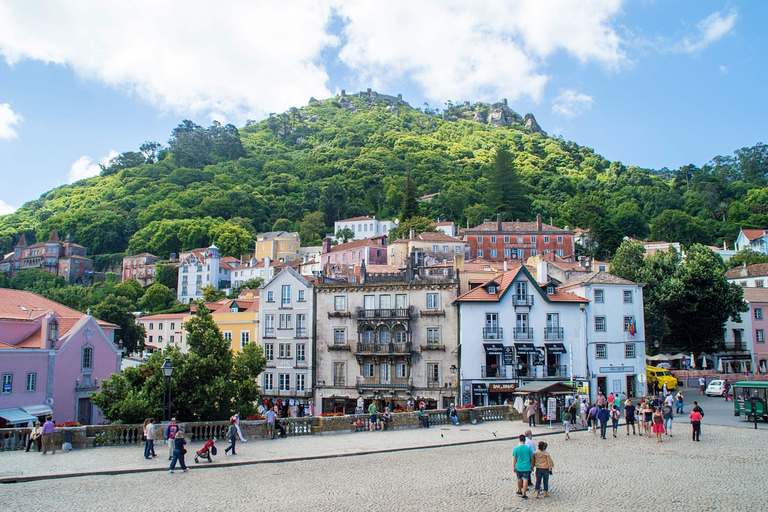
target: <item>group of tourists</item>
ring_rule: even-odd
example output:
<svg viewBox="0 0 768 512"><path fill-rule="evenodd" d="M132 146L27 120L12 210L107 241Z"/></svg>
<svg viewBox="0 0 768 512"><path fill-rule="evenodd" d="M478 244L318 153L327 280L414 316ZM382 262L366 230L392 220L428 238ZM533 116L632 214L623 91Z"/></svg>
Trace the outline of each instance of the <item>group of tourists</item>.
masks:
<svg viewBox="0 0 768 512"><path fill-rule="evenodd" d="M50 447L52 454L56 453L55 447L53 443L53 436L55 429L55 424L53 421L51 416L48 416L42 427L39 421L35 421L34 424L31 428L26 447L25 452L30 452L31 447L34 445L41 454L45 455Z"/></svg>
<svg viewBox="0 0 768 512"><path fill-rule="evenodd" d="M529 430L519 436L519 444L513 451L513 461L517 478L517 488L516 495L523 499L528 500L527 491L532 482L531 476L534 472L536 479L534 498L549 497L549 478L552 474L554 465L551 455L547 451L548 444L542 440L537 446L532 439L533 433Z"/></svg>

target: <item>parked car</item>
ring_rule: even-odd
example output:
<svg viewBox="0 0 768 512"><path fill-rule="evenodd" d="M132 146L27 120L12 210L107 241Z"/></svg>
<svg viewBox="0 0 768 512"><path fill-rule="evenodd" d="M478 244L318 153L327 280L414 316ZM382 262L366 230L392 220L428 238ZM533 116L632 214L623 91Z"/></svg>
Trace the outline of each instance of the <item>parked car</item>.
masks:
<svg viewBox="0 0 768 512"><path fill-rule="evenodd" d="M724 380L712 380L707 387L705 393L708 396L724 396L725 392Z"/></svg>

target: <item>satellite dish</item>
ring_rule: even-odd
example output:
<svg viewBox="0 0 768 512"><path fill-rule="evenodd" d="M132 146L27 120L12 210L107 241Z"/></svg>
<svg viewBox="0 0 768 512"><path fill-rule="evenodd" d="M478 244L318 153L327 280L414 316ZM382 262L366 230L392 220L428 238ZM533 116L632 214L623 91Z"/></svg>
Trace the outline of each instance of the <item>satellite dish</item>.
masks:
<svg viewBox="0 0 768 512"><path fill-rule="evenodd" d="M45 403L47 404L45 405L52 406L54 403L54 399L52 398L48 398Z"/></svg>

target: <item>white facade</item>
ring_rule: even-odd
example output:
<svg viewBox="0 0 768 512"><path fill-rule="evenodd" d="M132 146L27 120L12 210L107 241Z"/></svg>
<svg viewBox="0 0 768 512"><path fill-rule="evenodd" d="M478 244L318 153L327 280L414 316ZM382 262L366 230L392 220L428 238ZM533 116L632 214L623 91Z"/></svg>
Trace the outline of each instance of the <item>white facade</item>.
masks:
<svg viewBox="0 0 768 512"><path fill-rule="evenodd" d="M736 251L740 251L748 248L756 252L763 254L768 254L768 230L750 229L745 233L744 229L741 229L735 243Z"/></svg>
<svg viewBox="0 0 768 512"><path fill-rule="evenodd" d="M178 279L177 300L181 303L189 303L203 298L202 288L210 284L217 290L223 290L231 287L231 268L227 263L222 263L218 248L213 245L206 249L186 252L181 254L178 272Z"/></svg>
<svg viewBox="0 0 768 512"><path fill-rule="evenodd" d="M270 281L274 276L274 270L269 257L263 260L258 262L254 259L239 266L233 269L231 273L231 284L234 289L248 280L258 278L265 282Z"/></svg>
<svg viewBox="0 0 768 512"><path fill-rule="evenodd" d="M297 407L303 409L305 415L309 415L309 400L312 396L314 360L313 350L314 344L314 286L290 267L286 267L271 280L260 288L260 306L259 317L262 343L268 366L259 378L262 397L275 403L279 400L290 402L292 399Z"/></svg>
<svg viewBox="0 0 768 512"><path fill-rule="evenodd" d="M148 354L158 351L162 351L171 346L176 346L186 353L186 345L184 342L184 332L183 325L185 318L189 317L189 313L176 313L172 314L164 314L152 315L141 317L136 320L145 330L145 351Z"/></svg>
<svg viewBox="0 0 768 512"><path fill-rule="evenodd" d="M398 221L383 220L379 220L369 217L364 216L336 221L334 224L334 235L345 228L349 228L354 234L353 240L358 240L383 235L388 235L389 231L398 225Z"/></svg>

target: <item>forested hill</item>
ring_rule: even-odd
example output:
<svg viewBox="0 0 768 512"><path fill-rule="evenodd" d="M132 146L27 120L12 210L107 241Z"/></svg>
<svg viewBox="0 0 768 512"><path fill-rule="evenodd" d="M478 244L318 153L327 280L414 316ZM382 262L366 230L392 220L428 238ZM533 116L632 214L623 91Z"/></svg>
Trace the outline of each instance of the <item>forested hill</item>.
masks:
<svg viewBox="0 0 768 512"><path fill-rule="evenodd" d="M530 220L538 213L558 226L590 228L596 232L601 249L610 255L623 235L680 242L732 243L740 226L768 227L768 148L761 144L735 151L734 156L718 156L700 168L692 164L677 170L648 170L610 162L589 148L542 133L532 116L521 117L504 104L446 104L443 110L415 109L400 100L374 93L316 101L242 128L217 123L205 129L186 120L173 130L167 146L149 142L112 160L99 176L57 188L0 219L0 250L8 253L24 232L28 241L46 239L54 228L88 248L91 255L149 251L160 256L214 243L233 256L249 251L254 233L276 229L299 230L304 244L319 242L319 236L330 231L334 220L361 215L393 218L399 214L408 175L418 196L440 192L433 201L418 203L423 216L474 225L500 211L506 220Z"/></svg>

